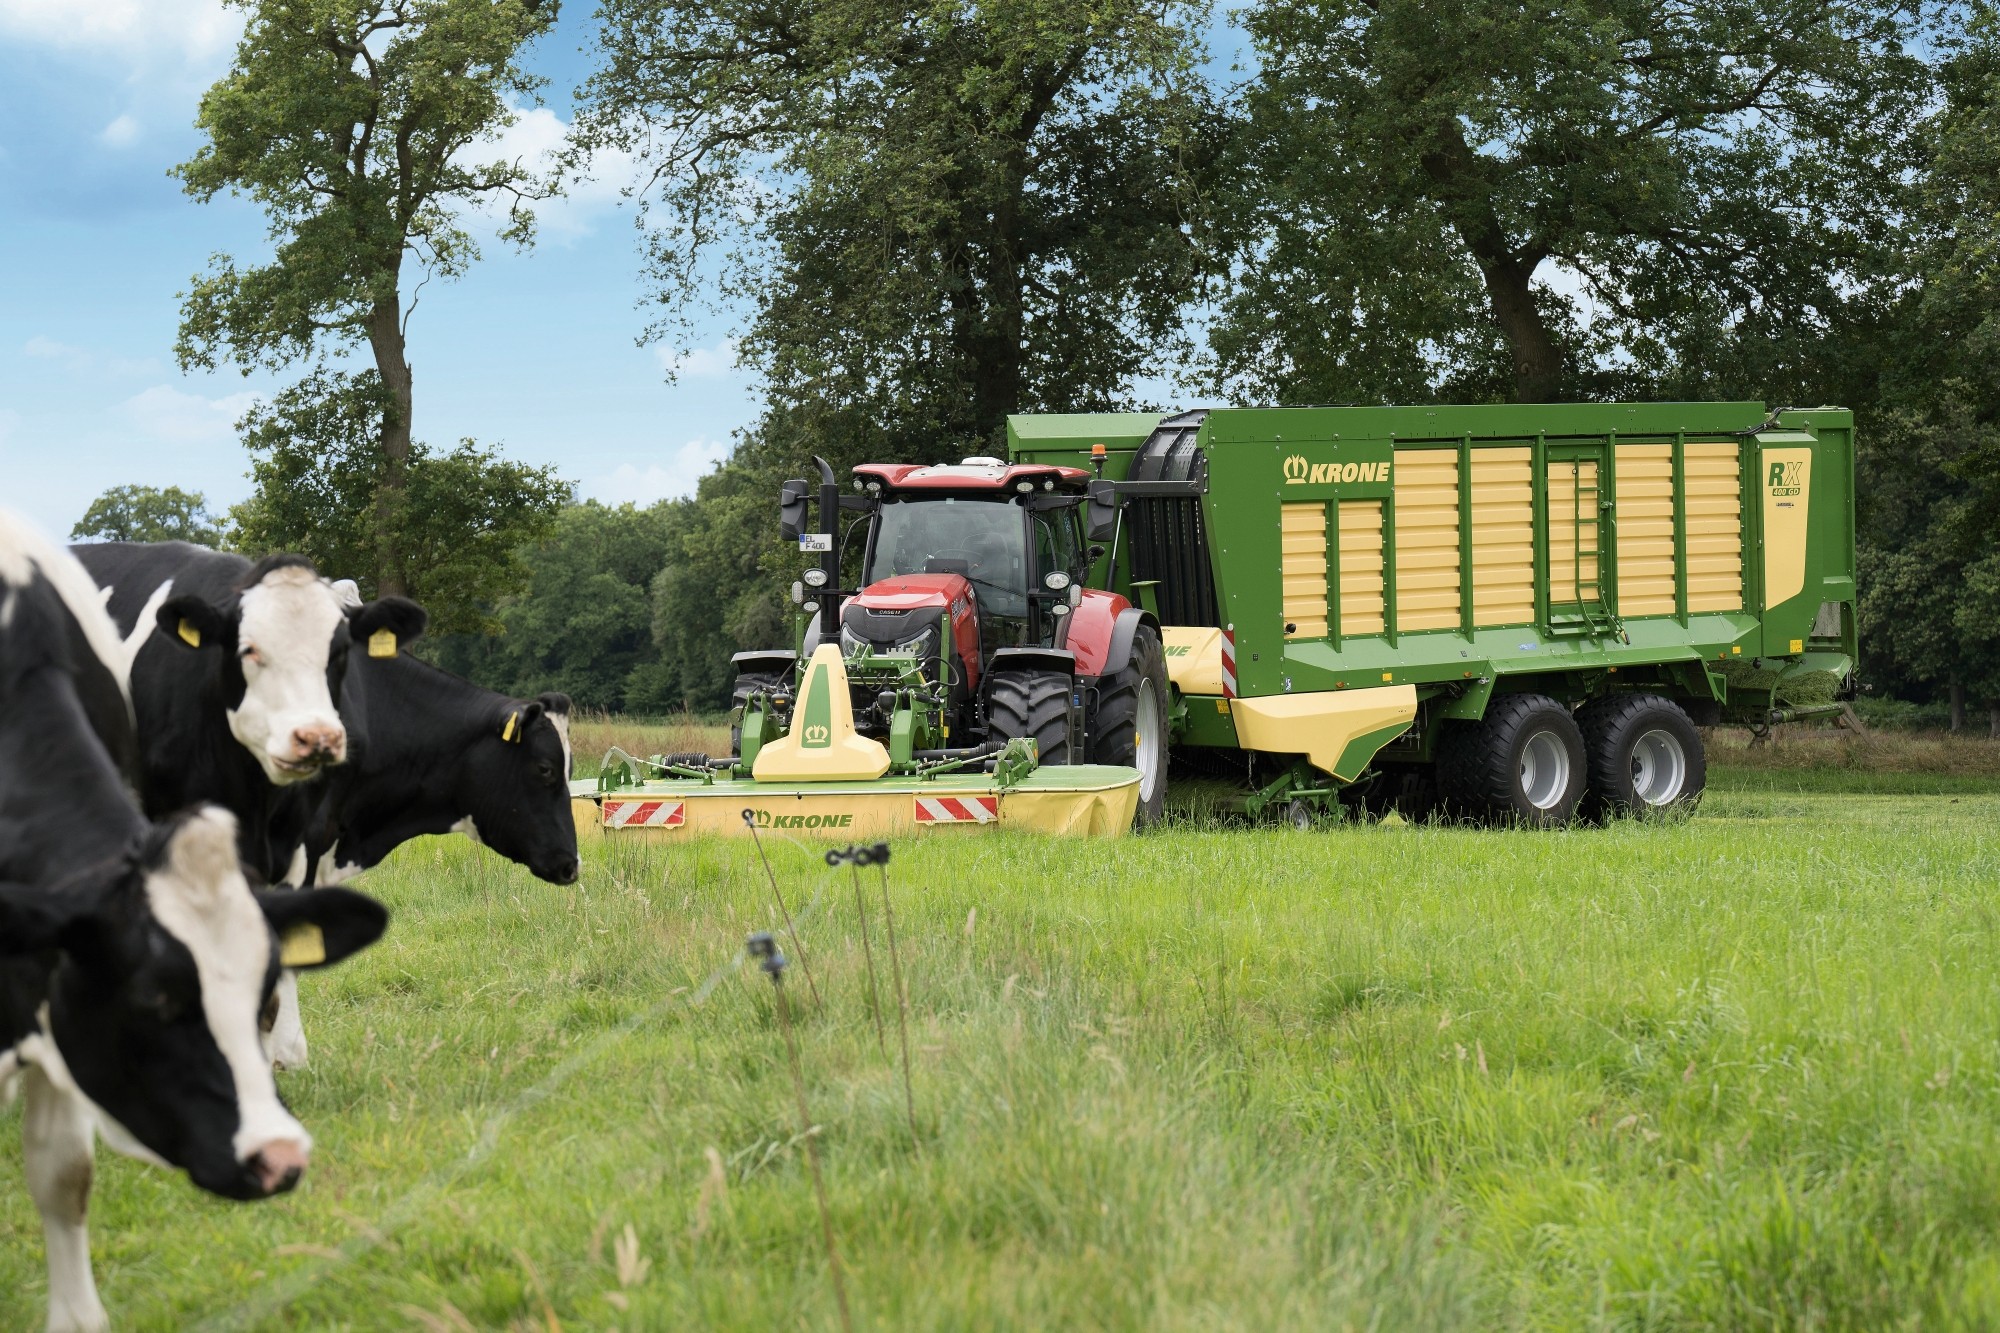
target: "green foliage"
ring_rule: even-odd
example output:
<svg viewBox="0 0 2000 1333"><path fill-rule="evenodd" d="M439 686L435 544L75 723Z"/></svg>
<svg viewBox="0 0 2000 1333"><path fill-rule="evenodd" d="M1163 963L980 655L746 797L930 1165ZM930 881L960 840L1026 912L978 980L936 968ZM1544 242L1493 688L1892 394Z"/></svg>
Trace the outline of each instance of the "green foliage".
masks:
<svg viewBox="0 0 2000 1333"><path fill-rule="evenodd" d="M183 541L213 548L223 545L225 530L223 523L208 513L205 496L170 486L162 489L138 485L113 486L95 499L70 533L72 539L129 542Z"/></svg>
<svg viewBox="0 0 2000 1333"><path fill-rule="evenodd" d="M633 152L648 170L648 277L665 312L653 335L678 337L702 301L718 292L745 302L751 315L739 352L767 384L768 408L720 476L703 481L687 549L657 587L662 647L689 696L714 704L728 675L697 663L786 642L781 594L797 563L776 544L773 503L779 481L808 474L815 453L842 469L871 457L936 463L1000 448L1008 412L1123 406L1135 377L1160 368L1180 341L1179 318L1203 276L1197 192L1220 135L1216 108L1195 69L1199 5L1057 0L912 11L869 0L814 5L613 0L604 7L603 66L586 87L578 131L587 149Z"/></svg>
<svg viewBox="0 0 2000 1333"><path fill-rule="evenodd" d="M1993 1035L1997 788L1924 797L1787 789L1719 770L1700 814L1688 822L1542 834L1449 828L1183 829L1112 841L1001 834L905 839L890 865L921 1147L907 1130L876 880L863 877L890 1039L878 1049L852 885L812 844L766 840L824 1004L813 1006L796 959L786 989L857 1329L1319 1330L1988 1328L2000 1318L2000 1057ZM386 939L350 963L300 978L313 1064L278 1081L319 1146L301 1190L256 1208L201 1200L182 1176L101 1152L91 1217L105 1299L120 1327L359 1328L838 1329L786 1050L764 976L730 966L746 931L770 920L770 890L748 841L587 839L579 885L546 886L460 837L421 839L360 881L398 909ZM12 1151L0 1154L0 1327L31 1328L44 1314L40 1227Z"/></svg>
<svg viewBox="0 0 2000 1333"><path fill-rule="evenodd" d="M650 590L656 576L667 566L685 515L685 506L669 502L642 509L589 502L563 508L543 538L525 550L526 592L503 600L494 611L500 632L492 638L452 638L439 646L439 663L487 686L527 698L549 688L566 692L581 709L660 714L684 703L677 674L661 664L654 642L654 611Z"/></svg>
<svg viewBox="0 0 2000 1333"><path fill-rule="evenodd" d="M1246 97L1237 155L1242 201L1225 212L1236 275L1213 332L1213 382L1233 397L1282 401L1538 400L1633 395L1665 378L1728 383L1731 397L1763 393L1896 263L1896 223L1929 80L1923 63L1906 50L1914 20L1891 0L1835 5L1756 0L1690 6L1669 0L1573 0L1531 9L1492 0L1271 0L1244 11L1259 67ZM1581 300L1546 284L1551 261L1573 275Z"/></svg>
<svg viewBox="0 0 2000 1333"><path fill-rule="evenodd" d="M271 262L246 269L222 255L186 296L177 352L183 367L214 367L220 358L278 369L322 350L328 340L349 346L401 332L381 322L398 306L405 256L414 254L428 276L456 278L479 256L457 210L495 197L510 204L509 237L525 241L533 232L529 201L547 194L549 185L517 161L474 162L479 141L513 122L512 100L531 98L542 84L515 64L517 49L552 24L555 6L510 0L230 0L248 16L234 65L203 97L197 123L209 141L175 172L191 195L206 202L221 192L244 193L267 212L275 252Z"/></svg>
<svg viewBox="0 0 2000 1333"><path fill-rule="evenodd" d="M578 131L586 147L635 152L651 175L650 275L669 314L657 332L666 334L712 281L702 262L717 246L735 242L727 290L748 298L754 314L741 354L767 376L776 407L813 412L815 434L881 431L932 458L996 445L1007 413L1035 406L1084 408L1116 402L1175 328L1197 272L1187 204L1214 129L1208 95L1196 73L1195 5L1064 0L912 10L871 0L804 5L613 0L604 7L603 69L586 84Z"/></svg>
<svg viewBox="0 0 2000 1333"><path fill-rule="evenodd" d="M532 234L532 202L555 188L521 161L481 160L482 142L515 120L514 102L532 98L541 83L515 63L520 48L553 24L556 6L535 0L234 0L249 15L231 72L204 94L198 123L208 142L175 171L190 194L205 201L224 191L246 194L267 212L275 252L269 263L246 268L221 255L185 296L176 352L184 369L221 363L277 368L318 359L314 373L246 421L262 490L244 512L257 540L336 555L338 567L388 593L427 592L444 627L471 627L478 603L517 588L525 568L510 554L557 502L562 488L549 473L500 462L468 441L448 455L434 455L412 439L413 391L405 340L416 297L404 297L411 257L419 280L457 278L479 255L461 216L467 207L508 205L504 238L526 245ZM372 376L329 372L324 358L365 347L375 363Z"/></svg>
<svg viewBox="0 0 2000 1333"><path fill-rule="evenodd" d="M383 392L373 372L352 375L320 371L254 408L239 425L253 461L256 495L235 510L238 544L251 553L283 550L306 554L329 577L353 577L370 597L382 591L384 533L399 587L425 604L437 634L498 630L490 605L525 586L531 569L523 550L549 533L571 490L550 468L534 468L499 457L467 440L446 454L414 442L401 486L387 491L382 481L387 464L375 436Z"/></svg>
<svg viewBox="0 0 2000 1333"><path fill-rule="evenodd" d="M1863 525L1861 624L1871 672L1883 683L1904 690L1953 690L2000 708L2000 313L2000 102L2000 13L1990 4L1971 5L1964 29L1942 49L1943 109L1927 128L1933 156L1909 231L1919 248L1922 282L1910 290L1875 346L1881 351L1879 409L1863 423L1860 492Z"/></svg>

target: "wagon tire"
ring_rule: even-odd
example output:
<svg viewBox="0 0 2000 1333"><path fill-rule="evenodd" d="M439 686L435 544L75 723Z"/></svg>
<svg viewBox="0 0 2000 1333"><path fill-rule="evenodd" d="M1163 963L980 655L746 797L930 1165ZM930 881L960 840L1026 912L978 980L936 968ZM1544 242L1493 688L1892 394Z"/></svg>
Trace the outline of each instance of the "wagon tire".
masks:
<svg viewBox="0 0 2000 1333"><path fill-rule="evenodd" d="M1437 771L1440 793L1450 813L1491 824L1548 828L1568 823L1576 817L1586 790L1586 755L1583 734L1567 708L1547 696L1532 694L1495 695L1478 723L1453 727L1440 738Z"/></svg>
<svg viewBox="0 0 2000 1333"><path fill-rule="evenodd" d="M1101 678L1092 726L1091 754L1093 763L1133 767L1141 773L1133 826L1142 829L1157 823L1164 814L1168 781L1167 753L1169 684L1164 651L1158 632L1143 626L1136 631L1126 667Z"/></svg>
<svg viewBox="0 0 2000 1333"><path fill-rule="evenodd" d="M1705 789L1706 764L1701 735L1684 709L1663 695L1649 694L1615 695L1595 700L1580 709L1576 718L1584 734L1587 759L1587 789L1583 809L1585 816L1602 821L1628 814L1640 818L1671 818L1691 813Z"/></svg>
<svg viewBox="0 0 2000 1333"><path fill-rule="evenodd" d="M1069 746L1072 679L1062 672L1024 670L995 672L988 680L986 718L989 738L1001 741L1024 737L1035 740L1040 764L1066 765L1071 762Z"/></svg>

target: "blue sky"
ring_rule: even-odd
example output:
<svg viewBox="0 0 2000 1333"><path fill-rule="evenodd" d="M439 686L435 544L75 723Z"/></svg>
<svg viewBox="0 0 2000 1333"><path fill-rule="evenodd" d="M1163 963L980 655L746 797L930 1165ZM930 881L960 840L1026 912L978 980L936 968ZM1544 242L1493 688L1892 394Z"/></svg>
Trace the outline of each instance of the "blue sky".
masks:
<svg viewBox="0 0 2000 1333"><path fill-rule="evenodd" d="M63 537L93 497L114 484L178 485L205 493L216 509L246 497L248 461L231 424L254 399L283 383L266 375L181 375L172 357L180 294L216 251L254 259L266 249L262 215L242 200L196 204L164 173L199 147L193 121L201 91L227 69L241 20L214 0L0 0L0 297L0 501ZM411 325L417 437L442 445L468 435L527 462L554 462L584 497L645 502L689 491L755 411L754 386L730 366L726 319L702 326L675 385L665 382L662 350L635 345L645 321L632 217L609 180L545 211L539 243L525 255L489 241L485 260L456 284L427 286ZM551 80L547 108L531 113L509 134L526 150L555 143L568 116L569 93L586 73L589 5L573 4L529 62Z"/></svg>

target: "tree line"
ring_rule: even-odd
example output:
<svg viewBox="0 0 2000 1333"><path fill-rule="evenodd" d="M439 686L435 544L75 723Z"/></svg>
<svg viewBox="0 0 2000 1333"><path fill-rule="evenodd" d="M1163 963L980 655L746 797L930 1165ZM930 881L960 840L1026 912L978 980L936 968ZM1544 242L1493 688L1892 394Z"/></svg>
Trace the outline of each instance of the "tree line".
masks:
<svg viewBox="0 0 2000 1333"><path fill-rule="evenodd" d="M595 69L582 88L569 158L551 174L481 158L483 143L539 85L519 61L555 22L555 5L514 0L243 0L249 23L233 69L201 103L206 145L179 171L197 198L237 190L267 209L276 252L254 269L221 258L186 295L179 352L185 365L296 368L300 378L242 424L258 486L233 528L248 548L288 547L434 606L448 663L500 688L558 687L603 708L715 707L726 699L729 652L782 639L795 555L776 542L773 496L812 456L935 462L998 449L1008 413L1148 407L1163 380L1183 404L1729 398L1855 407L1861 433L1862 605L1866 674L1881 690L2000 713L2000 322L2000 17L1989 0L1923 7L1872 0L1544 0L1254 0L1233 14L1243 59L1221 66L1213 11L1185 0L964 0L913 8L866 0L599 0ZM536 202L613 149L640 167L641 292L661 315L646 336L677 344L719 309L741 318L740 358L766 385L762 413L691 499L640 510L571 505L555 470L503 462L471 440L443 453L411 438L410 315L417 281L456 276L478 257L462 212L500 200L526 245Z"/></svg>

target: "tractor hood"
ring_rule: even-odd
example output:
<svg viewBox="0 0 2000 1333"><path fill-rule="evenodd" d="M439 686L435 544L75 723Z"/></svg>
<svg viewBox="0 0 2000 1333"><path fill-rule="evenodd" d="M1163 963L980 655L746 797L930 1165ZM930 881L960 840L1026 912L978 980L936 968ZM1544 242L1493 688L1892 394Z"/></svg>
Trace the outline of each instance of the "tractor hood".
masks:
<svg viewBox="0 0 2000 1333"><path fill-rule="evenodd" d="M935 607L957 607L961 600L971 597L972 585L966 577L954 573L900 575L878 581L851 598L847 604L872 610L907 611Z"/></svg>

